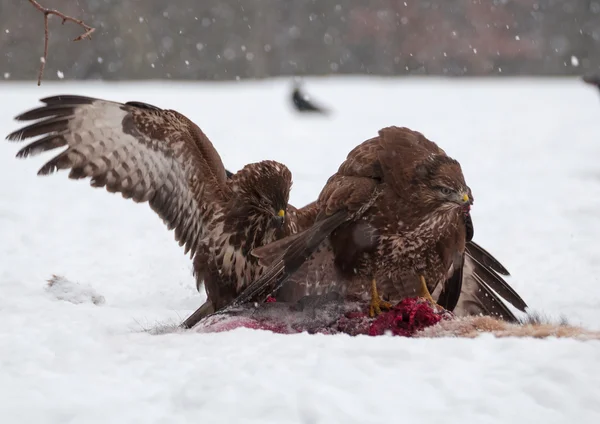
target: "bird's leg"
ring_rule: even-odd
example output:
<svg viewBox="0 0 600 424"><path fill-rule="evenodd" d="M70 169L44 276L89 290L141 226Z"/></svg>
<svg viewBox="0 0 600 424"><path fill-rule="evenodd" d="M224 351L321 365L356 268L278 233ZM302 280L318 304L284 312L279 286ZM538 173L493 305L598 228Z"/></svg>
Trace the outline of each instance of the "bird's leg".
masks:
<svg viewBox="0 0 600 424"><path fill-rule="evenodd" d="M425 278L423 275L420 275L420 290L418 294L420 298L421 297L425 299L429 302L434 305L438 305L437 304L432 297L427 286Z"/></svg>
<svg viewBox="0 0 600 424"><path fill-rule="evenodd" d="M369 311L369 317L373 317L381 314L381 308L389 310L393 306L389 302L383 301L380 297L378 293L376 283L376 279L373 278L371 284L371 299Z"/></svg>

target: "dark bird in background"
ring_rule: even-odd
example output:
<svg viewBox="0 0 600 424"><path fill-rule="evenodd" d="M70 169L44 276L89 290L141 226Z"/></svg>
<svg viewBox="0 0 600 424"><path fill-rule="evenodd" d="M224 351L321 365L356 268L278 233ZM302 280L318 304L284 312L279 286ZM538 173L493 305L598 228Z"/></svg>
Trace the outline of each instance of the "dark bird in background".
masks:
<svg viewBox="0 0 600 424"><path fill-rule="evenodd" d="M298 210L287 203L293 178L287 167L274 161L264 161L247 165L234 175L226 171L219 155L203 131L181 113L138 102L119 103L80 96L64 95L41 99L45 105L16 116L19 121L38 121L11 133L7 138L16 141L42 136L18 151L17 157L26 157L62 147L67 147L42 167L38 174L43 175L64 169L70 169L69 178L78 179L90 177L92 187L105 187L109 192L118 193L137 202L148 202L150 206L174 232L175 238L193 260L194 273L198 290L204 282L208 299L199 315L211 313L230 303L245 287L261 275L263 267L256 258L248 254L255 248L292 234L311 225L316 215L315 205Z"/></svg>
<svg viewBox="0 0 600 424"><path fill-rule="evenodd" d="M600 89L600 75L586 75L588 76L583 76L582 79L585 83L592 85L599 89Z"/></svg>
<svg viewBox="0 0 600 424"><path fill-rule="evenodd" d="M269 268L234 301L234 305L259 297L263 298L277 290L276 299L293 302L304 296L334 291L350 298L370 299L371 315L406 297L425 297L460 315L486 314L516 321L516 317L501 300L500 296L522 311L528 306L498 274L509 274L496 259L472 241L473 225L469 211L473 198L458 162L421 134L406 128L390 127L381 130L378 136L366 141L351 151L337 172L328 180L316 203L318 214L315 224L309 229L254 250L252 254Z"/></svg>
<svg viewBox="0 0 600 424"><path fill-rule="evenodd" d="M311 102L309 97L306 94L302 93L300 85L297 82L294 86L292 94L292 102L296 110L303 113L318 113L327 115L329 112L328 110L322 107L316 105Z"/></svg>

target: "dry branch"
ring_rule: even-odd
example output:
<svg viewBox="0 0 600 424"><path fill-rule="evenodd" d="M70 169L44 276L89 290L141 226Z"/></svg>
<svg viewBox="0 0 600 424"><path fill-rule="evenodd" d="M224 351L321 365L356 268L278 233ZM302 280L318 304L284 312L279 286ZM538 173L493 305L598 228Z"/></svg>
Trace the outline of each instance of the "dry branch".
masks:
<svg viewBox="0 0 600 424"><path fill-rule="evenodd" d="M38 87L41 83L48 54L48 42L49 38L48 23L49 16L54 15L60 17L62 20L62 24L68 21L72 22L82 27L85 32L72 41L79 41L83 39L91 39L91 35L95 30L95 28L89 26L82 21L62 13L56 10L44 8L35 0L29 0L30 3L38 10L44 14L44 53L41 62L38 77Z"/></svg>

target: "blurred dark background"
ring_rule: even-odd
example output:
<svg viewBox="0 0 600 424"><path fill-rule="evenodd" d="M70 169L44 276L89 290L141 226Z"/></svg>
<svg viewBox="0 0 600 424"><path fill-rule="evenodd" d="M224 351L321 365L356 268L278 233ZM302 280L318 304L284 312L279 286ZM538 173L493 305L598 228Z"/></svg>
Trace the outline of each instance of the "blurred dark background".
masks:
<svg viewBox="0 0 600 424"><path fill-rule="evenodd" d="M287 75L314 75L337 74L475 76L488 75L568 75L600 72L600 0L372 0L79 0L38 0L42 6L55 8L96 28L93 39L74 43L70 41L83 31L71 22L62 26L59 18L51 16L49 57L44 79L149 79L226 80ZM35 80L43 50L43 15L26 0L0 0L0 78Z"/></svg>

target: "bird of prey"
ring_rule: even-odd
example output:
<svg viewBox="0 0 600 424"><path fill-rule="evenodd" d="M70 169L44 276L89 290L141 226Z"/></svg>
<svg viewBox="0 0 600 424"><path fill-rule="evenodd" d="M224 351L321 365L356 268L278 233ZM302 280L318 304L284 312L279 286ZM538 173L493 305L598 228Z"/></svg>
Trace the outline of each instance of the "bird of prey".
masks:
<svg viewBox="0 0 600 424"><path fill-rule="evenodd" d="M273 161L264 161L247 165L229 178L218 153L200 128L180 113L137 102L120 103L80 96L63 95L41 99L44 105L15 117L20 121L38 120L11 133L7 138L15 141L42 136L19 151L17 157L24 157L67 146L39 170L40 176L57 170L70 169L69 178L76 179L91 177L91 186L102 187L138 202L147 202L169 228L174 230L175 238L187 253L191 252L197 287L203 282L207 293L206 313L216 310L232 301L245 286L256 279L262 271L257 258L248 255L255 248L296 232L314 221L314 213L310 207L299 210L287 204L293 176L286 166Z"/></svg>
<svg viewBox="0 0 600 424"><path fill-rule="evenodd" d="M405 297L420 296L433 300L434 293L440 306L466 314L481 313L515 319L513 314L496 295L494 291L521 310L527 305L498 274L508 274L505 268L487 252L472 241L473 227L469 211L474 198L464 179L460 165L433 142L419 133L406 128L389 127L381 130L378 136L364 142L351 151L336 173L328 180L317 201L318 214L315 224L309 229L254 250L261 263L269 266L258 280L249 285L232 304L237 305L257 296L262 297L280 288L276 296L278 300L293 301L305 295L336 291L353 298L365 298L365 293L370 295L370 314L375 315L390 304L381 299L380 292L387 301L398 301Z"/></svg>
<svg viewBox="0 0 600 424"><path fill-rule="evenodd" d="M302 92L299 85L295 83L291 98L295 109L302 113L310 112L311 113L316 113L327 114L330 112L322 107L316 105L312 103L307 95Z"/></svg>

